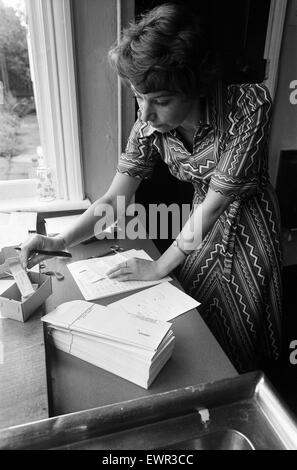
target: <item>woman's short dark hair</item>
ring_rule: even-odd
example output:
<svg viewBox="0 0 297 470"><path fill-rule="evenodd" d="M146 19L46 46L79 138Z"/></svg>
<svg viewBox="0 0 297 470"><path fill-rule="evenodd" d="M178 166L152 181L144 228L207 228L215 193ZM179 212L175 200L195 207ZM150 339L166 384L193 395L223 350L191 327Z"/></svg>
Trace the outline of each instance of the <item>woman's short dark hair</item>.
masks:
<svg viewBox="0 0 297 470"><path fill-rule="evenodd" d="M188 95L206 95L217 78L217 70L198 18L180 5L166 3L151 10L141 16L139 20L131 23L129 27L123 31L120 43L109 50L109 59L121 78L131 83L139 92L144 94L162 90L178 92Z"/></svg>

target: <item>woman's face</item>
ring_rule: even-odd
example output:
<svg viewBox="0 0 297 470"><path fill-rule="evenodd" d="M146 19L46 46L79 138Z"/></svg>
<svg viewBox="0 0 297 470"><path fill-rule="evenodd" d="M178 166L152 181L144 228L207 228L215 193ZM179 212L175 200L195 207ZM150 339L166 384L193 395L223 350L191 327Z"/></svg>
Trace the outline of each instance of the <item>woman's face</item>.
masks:
<svg viewBox="0 0 297 470"><path fill-rule="evenodd" d="M177 93L166 91L160 91L146 94L142 94L136 91L136 89L132 86L132 90L137 100L140 112L141 112L141 120L149 123L158 131L162 133L169 131L182 125L191 120L190 118L193 114L193 110L197 107L197 100L191 100L183 95Z"/></svg>

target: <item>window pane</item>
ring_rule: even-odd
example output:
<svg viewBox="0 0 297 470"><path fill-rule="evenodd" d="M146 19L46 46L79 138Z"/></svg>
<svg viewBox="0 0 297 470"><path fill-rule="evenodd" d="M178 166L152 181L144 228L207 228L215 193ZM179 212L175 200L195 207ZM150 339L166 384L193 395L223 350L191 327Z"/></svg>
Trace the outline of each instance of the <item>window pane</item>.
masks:
<svg viewBox="0 0 297 470"><path fill-rule="evenodd" d="M25 0L3 0L0 4L0 130L0 180L11 180L36 178L36 168L38 164L37 153L37 148L40 144L40 135L36 112L29 58L25 7Z"/></svg>

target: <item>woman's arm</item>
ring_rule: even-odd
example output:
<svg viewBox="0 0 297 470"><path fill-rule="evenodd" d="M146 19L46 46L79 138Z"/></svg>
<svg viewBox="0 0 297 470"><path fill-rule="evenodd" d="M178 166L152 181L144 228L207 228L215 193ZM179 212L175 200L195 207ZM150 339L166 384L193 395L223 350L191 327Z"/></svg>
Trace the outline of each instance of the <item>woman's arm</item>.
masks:
<svg viewBox="0 0 297 470"><path fill-rule="evenodd" d="M177 243L172 244L166 251L157 261L157 268L162 277L166 275L181 263L190 252L198 248L206 234L210 231L216 221L232 201L233 197L227 197L216 191L209 189L203 202L197 206L188 220L177 238Z"/></svg>
<svg viewBox="0 0 297 470"><path fill-rule="evenodd" d="M196 207L177 238L178 242L178 247L173 243L157 261L150 261L134 258L118 265L109 271L109 277L122 281L135 279L144 280L160 279L169 273L183 261L189 252L197 248L200 244L205 236L213 226L215 222L222 213L229 205L234 197L227 197L211 189L209 189L204 201Z"/></svg>
<svg viewBox="0 0 297 470"><path fill-rule="evenodd" d="M78 219L72 227L66 230L55 237L49 237L41 235L35 235L24 242L21 247L20 258L23 267L30 268L46 258L45 255L34 254L34 250L42 249L51 251L64 249L68 247L73 246L95 235L99 235L100 220L104 218L105 224L110 225L123 215L127 206L140 183L141 179L117 172L107 192L90 206ZM119 195L121 198L121 204L117 204ZM121 210L118 214L118 206Z"/></svg>
<svg viewBox="0 0 297 470"><path fill-rule="evenodd" d="M76 245L81 242L101 233L100 228L100 220L104 219L107 226L111 225L113 223L124 214L125 210L141 181L141 179L133 177L117 172L107 192L102 197L97 200L82 214L74 225L69 229L60 234L65 241L65 248Z"/></svg>

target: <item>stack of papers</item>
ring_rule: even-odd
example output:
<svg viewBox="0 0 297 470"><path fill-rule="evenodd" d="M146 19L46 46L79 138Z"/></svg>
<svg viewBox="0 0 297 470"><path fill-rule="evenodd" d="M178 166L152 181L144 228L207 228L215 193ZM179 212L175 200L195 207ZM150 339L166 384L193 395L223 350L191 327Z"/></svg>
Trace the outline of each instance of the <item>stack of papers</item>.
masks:
<svg viewBox="0 0 297 470"><path fill-rule="evenodd" d="M170 323L158 320L154 318L127 312L119 306L115 307L111 306L106 307L81 300L75 300L62 304L41 319L49 325L49 336L57 348L69 353L119 376L146 389L150 386L171 355L174 347L174 337Z"/></svg>
<svg viewBox="0 0 297 470"><path fill-rule="evenodd" d="M166 276L160 280L144 281L126 281L122 282L118 281L114 278L109 278L105 275L107 271L130 258L136 257L151 260L152 258L143 250L135 250L134 249L125 252L110 256L106 256L101 258L95 258L87 260L82 260L72 263L66 264L71 273L81 292L86 300L93 300L106 297L120 293L126 292L172 280L170 277Z"/></svg>

